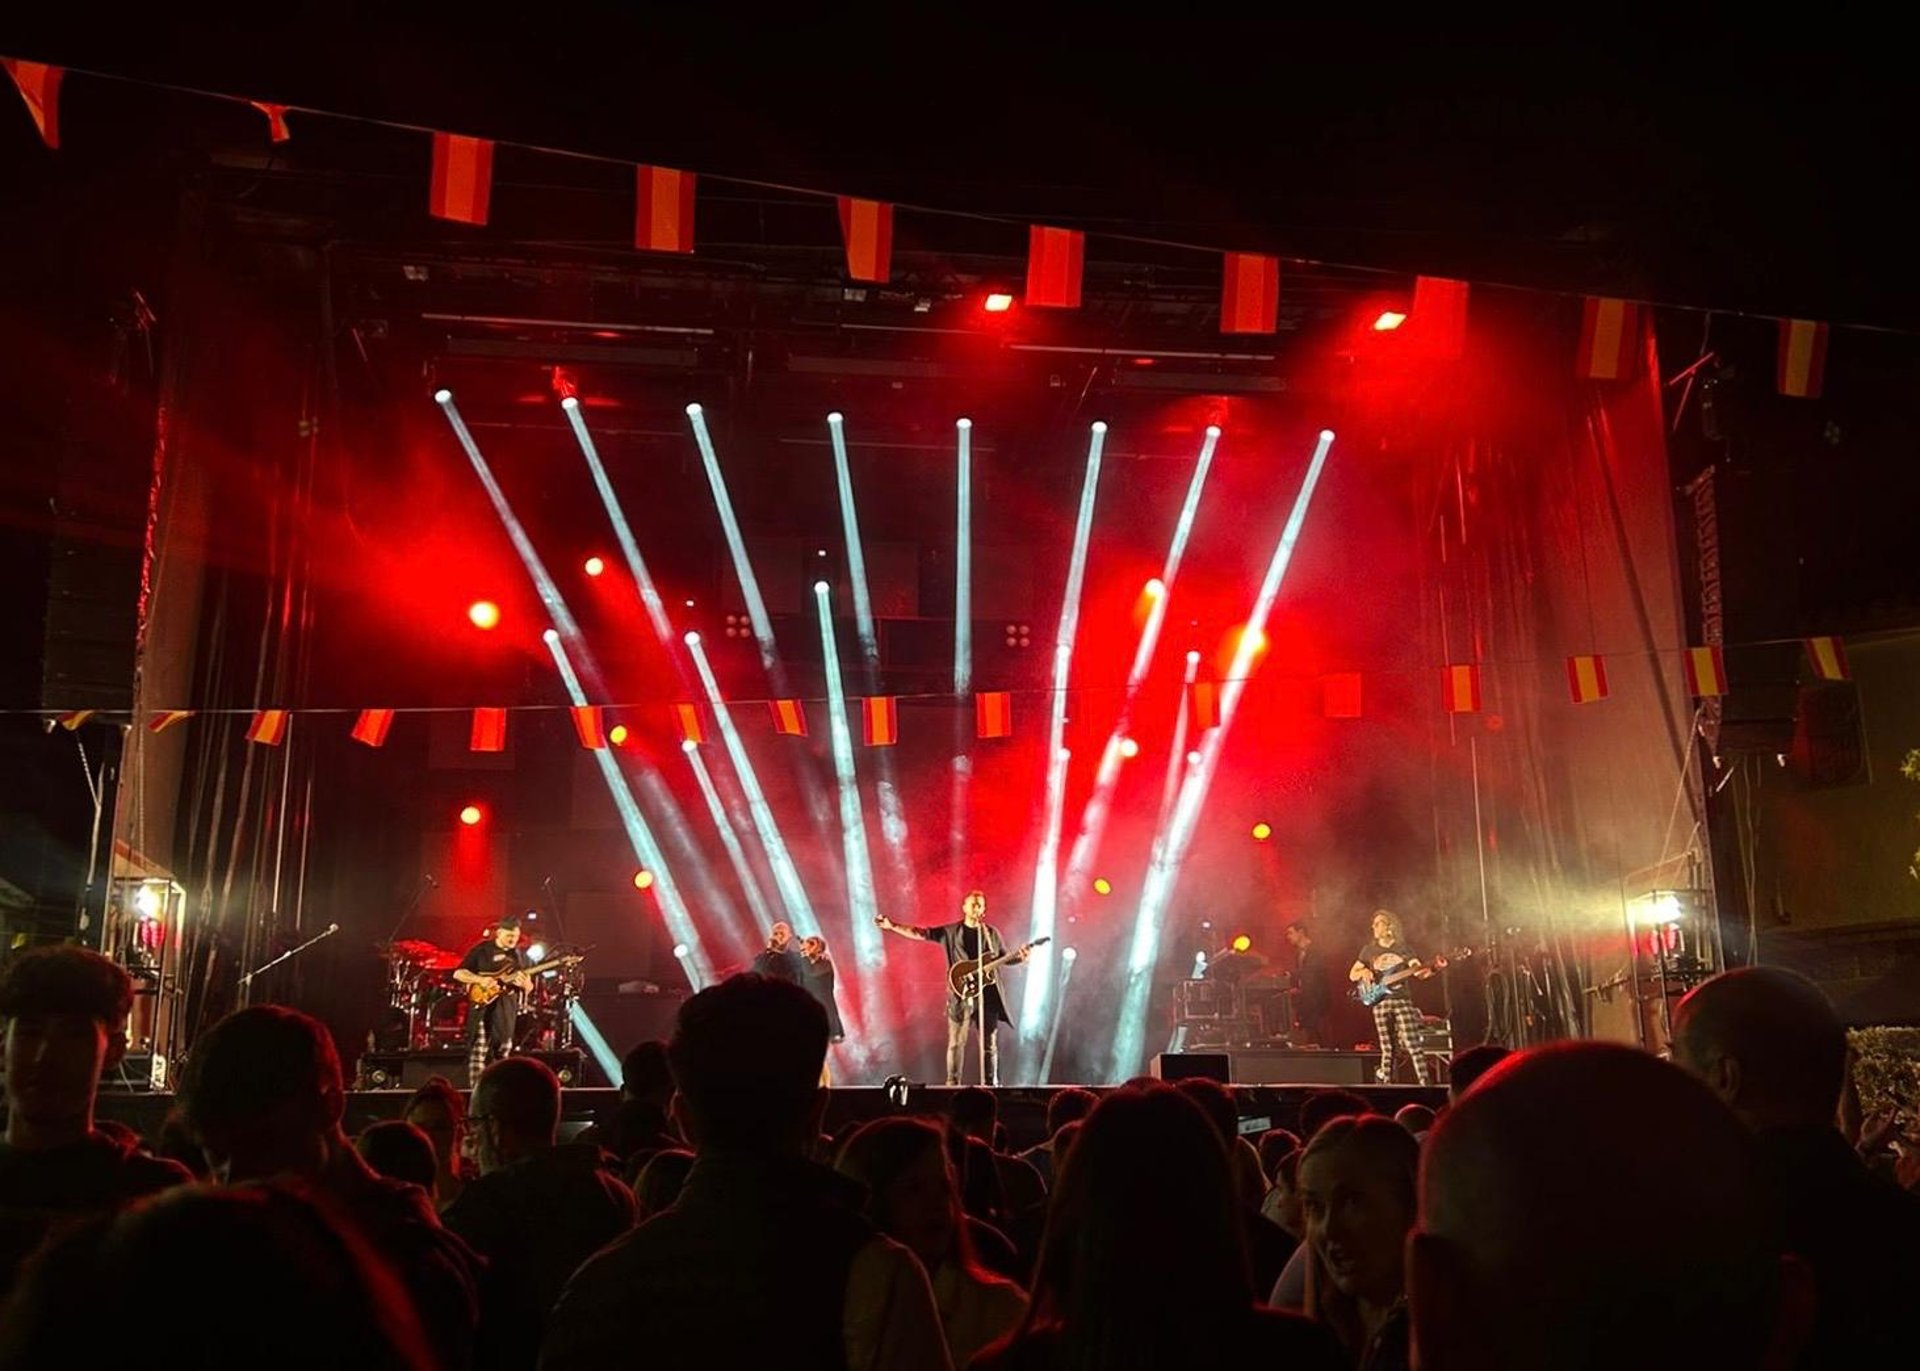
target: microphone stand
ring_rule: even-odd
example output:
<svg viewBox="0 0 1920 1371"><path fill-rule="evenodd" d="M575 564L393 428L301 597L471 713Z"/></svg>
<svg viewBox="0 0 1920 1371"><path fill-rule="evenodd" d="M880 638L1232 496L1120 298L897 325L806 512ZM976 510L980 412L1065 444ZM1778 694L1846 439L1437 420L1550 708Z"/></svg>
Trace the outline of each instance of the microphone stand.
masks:
<svg viewBox="0 0 1920 1371"><path fill-rule="evenodd" d="M391 930L386 941L386 946L391 947L397 938L399 933L416 911L428 889L437 887L437 882L431 874L425 874L416 888L414 894Z"/></svg>
<svg viewBox="0 0 1920 1371"><path fill-rule="evenodd" d="M241 999L243 1007L250 1002L252 982L259 975L302 953L321 941L338 932L340 926L333 922L326 929L300 944L284 952L240 977Z"/></svg>

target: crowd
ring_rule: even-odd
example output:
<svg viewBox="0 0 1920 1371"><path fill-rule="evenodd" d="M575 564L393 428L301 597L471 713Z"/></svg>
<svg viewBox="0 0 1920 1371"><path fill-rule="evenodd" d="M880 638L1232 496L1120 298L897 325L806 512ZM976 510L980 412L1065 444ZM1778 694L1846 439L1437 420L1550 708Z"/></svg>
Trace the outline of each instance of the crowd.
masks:
<svg viewBox="0 0 1920 1371"><path fill-rule="evenodd" d="M1012 1155L989 1091L959 1092L946 1119L891 1116L823 1137L826 1014L804 988L748 974L704 990L684 1004L672 1039L629 1054L618 1112L585 1136L562 1142L560 1085L539 1061L508 1057L485 1070L468 1099L443 1081L415 1093L400 1118L347 1136L341 1064L322 1025L285 1007L243 1009L200 1036L180 1084L177 1114L154 1145L94 1117L98 1080L119 1061L132 994L124 972L91 952L65 947L18 954L0 975L8 1115L0 1159L0 1371L95 1364L376 1369L744 1367L1023 1371L1247 1365L1275 1369L1888 1367L1909 1360L1904 1301L1920 1284L1920 1199L1871 1166L1838 1121L1848 1058L1843 1028L1817 987L1788 972L1754 968L1713 977L1676 1008L1672 1059L1585 1041L1514 1053L1482 1046L1455 1057L1447 1106L1375 1115L1360 1096L1328 1090L1306 1100L1296 1128L1244 1139L1235 1097L1213 1083L1136 1081L1103 1094L1067 1089L1051 1097L1044 1143Z"/></svg>

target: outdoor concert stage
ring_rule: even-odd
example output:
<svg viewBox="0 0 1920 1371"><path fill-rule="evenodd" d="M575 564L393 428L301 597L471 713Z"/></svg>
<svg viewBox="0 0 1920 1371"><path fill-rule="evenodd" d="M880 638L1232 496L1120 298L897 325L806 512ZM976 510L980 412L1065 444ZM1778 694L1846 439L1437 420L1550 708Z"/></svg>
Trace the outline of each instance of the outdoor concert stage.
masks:
<svg viewBox="0 0 1920 1371"><path fill-rule="evenodd" d="M825 1121L826 1132L837 1134L846 1125L897 1114L944 1116L956 1089L908 1083L904 1105L884 1087L834 1088ZM1242 1131L1252 1136L1268 1127L1297 1128L1299 1107L1310 1094L1329 1087L1321 1083L1233 1086L1241 1105ZM1011 1147L1025 1148L1043 1140L1047 1103L1061 1087L1000 1087L995 1090ZM166 1093L101 1093L98 1116L128 1124L150 1139L156 1136L175 1098ZM344 1122L350 1136L376 1121L398 1117L412 1091L401 1089L350 1092ZM618 1092L610 1088L577 1088L564 1091L564 1130L611 1116L618 1103ZM1377 1113L1390 1114L1406 1103L1442 1104L1446 1094L1440 1086L1343 1086L1367 1099Z"/></svg>

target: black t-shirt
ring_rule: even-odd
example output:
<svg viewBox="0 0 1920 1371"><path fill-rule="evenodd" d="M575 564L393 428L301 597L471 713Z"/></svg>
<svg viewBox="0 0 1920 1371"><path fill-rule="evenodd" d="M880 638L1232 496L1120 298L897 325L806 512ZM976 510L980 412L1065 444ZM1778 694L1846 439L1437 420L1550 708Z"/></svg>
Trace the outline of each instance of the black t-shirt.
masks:
<svg viewBox="0 0 1920 1371"><path fill-rule="evenodd" d="M27 1150L0 1143L0 1294L11 1284L16 1269L48 1233L69 1221L116 1210L134 1200L194 1179L179 1163L123 1149L115 1140L97 1132L81 1142L67 1147Z"/></svg>
<svg viewBox="0 0 1920 1371"><path fill-rule="evenodd" d="M523 969L526 964L523 955L517 947L511 950L501 948L490 938L479 943L467 953L459 965L459 969L475 973L502 973Z"/></svg>
<svg viewBox="0 0 1920 1371"><path fill-rule="evenodd" d="M1356 954L1356 960L1372 970L1377 980L1405 968L1408 962L1422 960L1410 944L1397 940L1390 948L1371 940ZM1392 987L1387 993L1391 996L1404 997L1408 995L1412 977Z"/></svg>

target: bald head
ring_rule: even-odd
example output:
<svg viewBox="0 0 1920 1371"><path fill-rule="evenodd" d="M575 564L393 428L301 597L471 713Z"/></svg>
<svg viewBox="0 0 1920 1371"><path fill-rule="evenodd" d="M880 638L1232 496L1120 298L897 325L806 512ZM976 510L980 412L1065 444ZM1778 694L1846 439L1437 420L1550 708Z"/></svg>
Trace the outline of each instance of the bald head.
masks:
<svg viewBox="0 0 1920 1371"><path fill-rule="evenodd" d="M1779 1257L1750 1135L1727 1109L1681 1071L1637 1050L1597 1043L1570 1043L1517 1055L1499 1065L1441 1119L1425 1145L1421 1173L1419 1226L1409 1252L1409 1285L1422 1365L1428 1369L1545 1367L1755 1367L1769 1365L1779 1306Z"/></svg>
<svg viewBox="0 0 1920 1371"><path fill-rule="evenodd" d="M1673 1019L1674 1059L1706 1084L1752 1127L1831 1127L1834 1123L1846 1067L1847 1044L1844 1026L1824 993L1810 980L1786 969L1754 966L1713 976L1689 993L1675 1009Z"/></svg>

